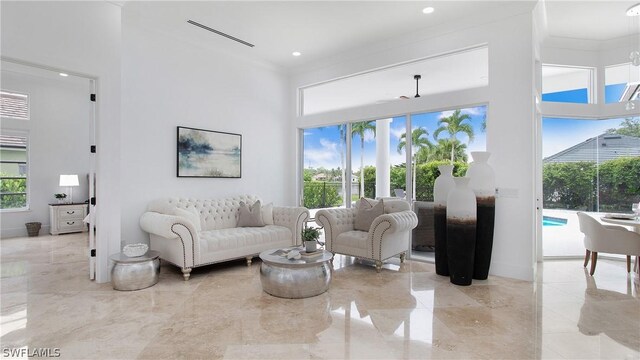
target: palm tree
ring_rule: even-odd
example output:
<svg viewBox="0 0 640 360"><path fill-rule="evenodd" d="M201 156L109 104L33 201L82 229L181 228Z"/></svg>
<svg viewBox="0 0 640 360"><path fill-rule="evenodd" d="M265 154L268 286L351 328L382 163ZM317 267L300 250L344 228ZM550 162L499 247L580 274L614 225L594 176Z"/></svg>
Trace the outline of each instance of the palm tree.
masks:
<svg viewBox="0 0 640 360"><path fill-rule="evenodd" d="M359 135L361 142L361 149L360 156L361 154L360 175L360 197L364 196L364 136L367 131L371 131L375 137L376 132L375 121L363 121L359 122L352 123L352 137L355 137L355 135Z"/></svg>
<svg viewBox="0 0 640 360"><path fill-rule="evenodd" d="M457 133L463 133L467 135L470 142L474 140L474 133L472 125L464 122L466 120L471 120L470 114L461 114L461 110L455 110L452 115L440 119L439 124L440 126L434 131L434 139L438 140L438 135L444 131L448 133L451 147L451 163L453 164L454 160L455 148L457 144Z"/></svg>
<svg viewBox="0 0 640 360"><path fill-rule="evenodd" d="M433 146L427 137L429 135L427 130L422 127L418 127L411 132L412 144L412 175L413 177L412 184L413 195L415 198L416 190L417 157L416 156L419 151L425 148L430 148ZM401 153L402 149L406 147L406 132L400 136L400 140L397 146L398 153Z"/></svg>
<svg viewBox="0 0 640 360"><path fill-rule="evenodd" d="M467 155L466 153L467 145L463 143L456 139L453 143L453 146L450 139L440 139L437 143L433 148L431 156L431 160L450 160L450 149L453 147L455 150L454 157L462 161L467 161Z"/></svg>

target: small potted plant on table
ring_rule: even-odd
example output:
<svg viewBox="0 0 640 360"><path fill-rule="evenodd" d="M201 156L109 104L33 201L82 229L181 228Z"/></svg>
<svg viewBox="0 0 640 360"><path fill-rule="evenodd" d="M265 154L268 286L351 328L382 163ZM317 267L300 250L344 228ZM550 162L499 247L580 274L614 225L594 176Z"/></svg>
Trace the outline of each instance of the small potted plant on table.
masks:
<svg viewBox="0 0 640 360"><path fill-rule="evenodd" d="M59 204L62 204L66 198L68 196L64 193L57 193L55 194L54 195L56 199L57 199Z"/></svg>
<svg viewBox="0 0 640 360"><path fill-rule="evenodd" d="M302 231L301 236L304 243L304 246L307 253L317 251L317 244L320 234L319 228L309 227L305 225L305 227Z"/></svg>

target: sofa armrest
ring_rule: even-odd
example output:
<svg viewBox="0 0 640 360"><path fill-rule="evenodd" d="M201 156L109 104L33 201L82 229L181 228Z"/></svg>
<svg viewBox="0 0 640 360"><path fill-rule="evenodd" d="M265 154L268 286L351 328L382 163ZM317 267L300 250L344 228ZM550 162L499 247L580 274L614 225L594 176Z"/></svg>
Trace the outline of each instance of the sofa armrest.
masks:
<svg viewBox="0 0 640 360"><path fill-rule="evenodd" d="M339 208L337 209L321 209L316 214L316 221L324 228L326 247L330 251L332 248L332 244L340 233L354 230L354 226L357 209L353 208Z"/></svg>
<svg viewBox="0 0 640 360"><path fill-rule="evenodd" d="M418 223L417 215L413 211L407 210L408 211L403 211L386 214L377 217L373 222L368 233L373 234L377 232L382 232L385 234L389 234L407 231L409 231L417 227Z"/></svg>
<svg viewBox="0 0 640 360"><path fill-rule="evenodd" d="M151 239L158 239L161 241L175 241L179 243L182 261L178 262L174 260L173 262L185 268L190 268L194 266L197 257L199 258L200 247L198 234L192 222L187 219L182 217L154 212L146 212L141 217L139 221L141 228L145 231L151 234ZM170 256L170 254L162 254L161 256Z"/></svg>
<svg viewBox="0 0 640 360"><path fill-rule="evenodd" d="M171 239L177 238L178 236L172 228L175 225L180 224L184 226L197 238L197 232L192 222L185 218L173 215L168 215L155 212L145 212L141 217L139 222L142 229L147 232L164 238Z"/></svg>
<svg viewBox="0 0 640 360"><path fill-rule="evenodd" d="M304 207L278 207L274 206L273 213L274 225L277 225L287 227L292 233L292 245L298 245L302 243L301 234L304 225L309 218L309 210Z"/></svg>

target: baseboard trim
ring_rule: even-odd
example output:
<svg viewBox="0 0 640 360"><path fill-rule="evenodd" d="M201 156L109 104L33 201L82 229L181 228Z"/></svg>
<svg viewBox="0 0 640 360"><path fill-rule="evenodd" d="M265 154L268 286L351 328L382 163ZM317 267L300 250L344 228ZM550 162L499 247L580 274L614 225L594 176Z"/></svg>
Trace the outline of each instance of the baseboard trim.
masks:
<svg viewBox="0 0 640 360"><path fill-rule="evenodd" d="M16 228L0 229L0 238L4 239L22 237L27 237L28 234L25 226L20 228ZM49 234L50 224L43 224L40 230L39 235L44 235Z"/></svg>

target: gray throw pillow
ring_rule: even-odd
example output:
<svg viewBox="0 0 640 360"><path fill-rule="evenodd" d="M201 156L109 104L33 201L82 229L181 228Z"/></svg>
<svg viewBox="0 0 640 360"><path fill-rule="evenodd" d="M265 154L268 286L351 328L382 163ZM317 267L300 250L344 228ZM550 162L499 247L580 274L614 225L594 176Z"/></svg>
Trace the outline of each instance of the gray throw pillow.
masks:
<svg viewBox="0 0 640 360"><path fill-rule="evenodd" d="M362 231L369 231L372 223L377 217L384 214L384 205L383 200L379 201L373 206L363 198L361 202L356 215L354 229Z"/></svg>
<svg viewBox="0 0 640 360"><path fill-rule="evenodd" d="M238 220L237 227L261 227L265 226L262 216L261 208L261 204L258 199L251 207L247 206L244 202L240 202L239 215Z"/></svg>

